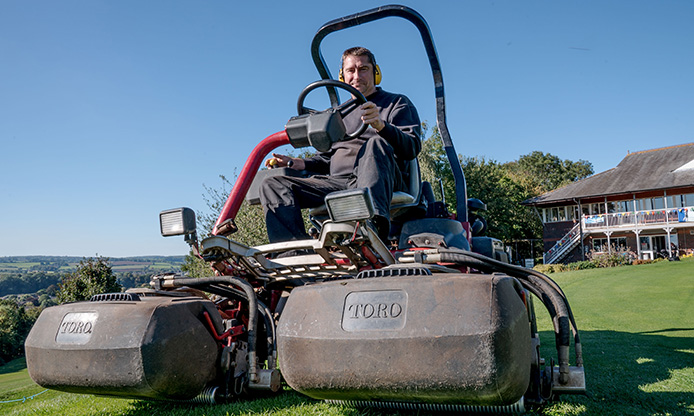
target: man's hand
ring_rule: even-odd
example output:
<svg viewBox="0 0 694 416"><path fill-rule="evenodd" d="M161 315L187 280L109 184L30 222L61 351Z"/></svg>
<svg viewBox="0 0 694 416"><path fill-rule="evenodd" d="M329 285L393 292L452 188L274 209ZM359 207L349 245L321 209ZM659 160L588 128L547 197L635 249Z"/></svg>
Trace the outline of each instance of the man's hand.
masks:
<svg viewBox="0 0 694 416"><path fill-rule="evenodd" d="M272 153L273 157L266 160L264 165L268 168L285 167L289 167L296 170L305 170L305 164L302 158L293 158L289 156Z"/></svg>
<svg viewBox="0 0 694 416"><path fill-rule="evenodd" d="M372 127L378 131L382 130L385 126L385 122L381 119L380 114L376 105L372 102L365 102L361 107L362 114L361 117L362 122Z"/></svg>

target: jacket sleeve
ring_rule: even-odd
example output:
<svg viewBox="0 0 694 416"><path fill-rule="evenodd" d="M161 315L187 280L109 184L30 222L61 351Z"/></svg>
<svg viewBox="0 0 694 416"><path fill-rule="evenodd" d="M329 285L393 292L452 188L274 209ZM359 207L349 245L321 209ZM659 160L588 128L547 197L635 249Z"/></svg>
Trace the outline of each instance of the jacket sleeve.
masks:
<svg viewBox="0 0 694 416"><path fill-rule="evenodd" d="M407 97L400 95L393 103L392 107L384 109L386 114L382 114L386 124L385 126L378 134L389 142L395 151L396 155L403 160L411 160L415 158L421 150L421 125L417 111L415 107Z"/></svg>

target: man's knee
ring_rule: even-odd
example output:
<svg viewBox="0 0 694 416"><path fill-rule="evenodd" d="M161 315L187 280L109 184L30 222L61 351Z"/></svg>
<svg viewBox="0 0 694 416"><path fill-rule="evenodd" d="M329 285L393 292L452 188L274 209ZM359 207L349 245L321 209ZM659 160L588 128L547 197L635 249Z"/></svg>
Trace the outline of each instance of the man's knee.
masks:
<svg viewBox="0 0 694 416"><path fill-rule="evenodd" d="M386 157L390 158L394 158L394 150L391 144L385 139L379 136L375 136L367 141L362 148L363 156L369 156L371 155L377 158Z"/></svg>
<svg viewBox="0 0 694 416"><path fill-rule="evenodd" d="M285 204L292 201L287 201L288 196L291 195L290 185L286 182L282 176L273 176L265 178L261 184L259 190L260 203L265 207L269 205L273 206L282 205L281 202L285 202Z"/></svg>

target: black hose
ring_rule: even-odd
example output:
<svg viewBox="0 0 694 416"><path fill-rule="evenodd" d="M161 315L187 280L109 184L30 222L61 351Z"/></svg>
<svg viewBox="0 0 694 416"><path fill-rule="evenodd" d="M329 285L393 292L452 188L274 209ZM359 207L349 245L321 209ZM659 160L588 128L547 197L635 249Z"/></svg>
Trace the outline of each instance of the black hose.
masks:
<svg viewBox="0 0 694 416"><path fill-rule="evenodd" d="M276 362L271 358L276 349L277 342L276 335L276 330L270 309L261 301L257 299L258 309L263 319L266 330L266 344L268 347L268 361L270 364L270 369L276 369ZM245 293L237 289L225 286L211 285L207 288L208 292L221 296L238 300L246 300Z"/></svg>
<svg viewBox="0 0 694 416"><path fill-rule="evenodd" d="M547 276L537 271L498 261L483 255L476 253L453 248L439 251L454 251L458 253L461 253L489 264L489 267L495 268L495 271L499 271L518 278L524 278L530 275L534 276L549 284L554 290L560 294L563 299L563 303L566 305L574 334L576 338L575 341L579 342L577 326L567 298L559 285L553 280Z"/></svg>
<svg viewBox="0 0 694 416"><path fill-rule="evenodd" d="M277 363L275 352L277 351L276 347L277 343L276 327L274 323L270 309L262 302L258 301L259 308L262 312L264 319L266 327L267 333L267 343L270 347L268 350L268 364L270 369L276 369Z"/></svg>
<svg viewBox="0 0 694 416"><path fill-rule="evenodd" d="M225 283L239 288L245 293L249 306L248 351L249 363L249 377L251 382L258 382L257 367L257 358L256 349L257 335L256 331L258 319L258 302L253 287L247 282L241 279L230 276L216 276L214 277L190 278L173 278L169 284L173 286L175 281L175 286L192 286L211 285L217 283ZM168 283L165 279L164 286Z"/></svg>
<svg viewBox="0 0 694 416"><path fill-rule="evenodd" d="M521 283L525 287L541 300L552 317L555 333L555 339L558 357L561 383L568 383L569 367L569 350L572 329L574 334L576 360L578 367L583 365L581 344L574 318L567 299L560 287L550 278L538 272L498 261L477 253L455 249L440 249L436 251L441 257L440 262L450 262L468 266L484 272L500 272L519 279Z"/></svg>

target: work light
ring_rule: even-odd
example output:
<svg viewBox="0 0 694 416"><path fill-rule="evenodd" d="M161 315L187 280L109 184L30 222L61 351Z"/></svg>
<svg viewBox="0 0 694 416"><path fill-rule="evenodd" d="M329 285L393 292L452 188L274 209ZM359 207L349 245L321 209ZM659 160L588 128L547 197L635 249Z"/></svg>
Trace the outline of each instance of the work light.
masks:
<svg viewBox="0 0 694 416"><path fill-rule="evenodd" d="M326 206L330 217L333 222L341 222L366 220L372 218L374 214L373 202L371 194L368 188L358 188L342 191L332 192L325 197Z"/></svg>
<svg viewBox="0 0 694 416"><path fill-rule="evenodd" d="M163 237L182 235L188 235L196 232L196 222L194 210L183 207L174 209L167 210L160 213L160 229Z"/></svg>

